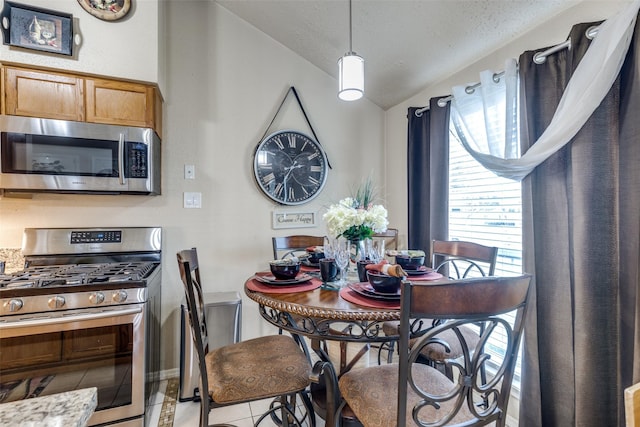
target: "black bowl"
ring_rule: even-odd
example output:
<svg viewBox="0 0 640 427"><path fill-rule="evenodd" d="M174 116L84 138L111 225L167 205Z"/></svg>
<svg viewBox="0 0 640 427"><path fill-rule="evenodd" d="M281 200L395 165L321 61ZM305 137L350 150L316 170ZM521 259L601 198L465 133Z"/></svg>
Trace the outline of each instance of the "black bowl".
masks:
<svg viewBox="0 0 640 427"><path fill-rule="evenodd" d="M395 255L395 262L399 265L405 270L418 270L423 264L426 256L419 256L399 255Z"/></svg>
<svg viewBox="0 0 640 427"><path fill-rule="evenodd" d="M307 259L309 263L316 264L318 264L320 259L326 258L324 252L307 251L308 257Z"/></svg>
<svg viewBox="0 0 640 427"><path fill-rule="evenodd" d="M369 282L376 292L388 294L397 294L400 288L401 282L402 279L400 277L390 276L379 273L372 271L367 271L368 280Z"/></svg>
<svg viewBox="0 0 640 427"><path fill-rule="evenodd" d="M275 278L281 280L287 280L294 279L298 274L300 270L300 261L289 260L285 259L286 260L278 260L270 262L270 269Z"/></svg>

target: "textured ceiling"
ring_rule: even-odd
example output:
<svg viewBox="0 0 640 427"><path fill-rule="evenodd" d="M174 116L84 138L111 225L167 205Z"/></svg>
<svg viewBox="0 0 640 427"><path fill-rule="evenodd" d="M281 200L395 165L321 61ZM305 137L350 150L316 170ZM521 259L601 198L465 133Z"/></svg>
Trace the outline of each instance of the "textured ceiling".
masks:
<svg viewBox="0 0 640 427"><path fill-rule="evenodd" d="M352 7L353 31L353 50L365 59L365 96L385 110L407 99L426 87L478 60L560 12L577 4L579 0L353 0ZM349 0L215 0L222 6L331 75L337 78L337 59L349 50Z"/></svg>

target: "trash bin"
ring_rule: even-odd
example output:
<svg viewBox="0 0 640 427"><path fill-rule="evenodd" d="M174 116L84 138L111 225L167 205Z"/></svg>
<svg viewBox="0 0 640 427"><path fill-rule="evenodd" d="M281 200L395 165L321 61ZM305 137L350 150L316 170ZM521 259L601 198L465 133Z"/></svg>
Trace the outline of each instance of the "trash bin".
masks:
<svg viewBox="0 0 640 427"><path fill-rule="evenodd" d="M239 342L241 338L242 299L238 292L211 292L203 295L210 350L229 344ZM199 382L199 369L197 355L193 343L193 338L189 322L186 302L184 299L181 308L181 334L180 357L180 383L178 400L182 402L193 400L200 397L198 392Z"/></svg>

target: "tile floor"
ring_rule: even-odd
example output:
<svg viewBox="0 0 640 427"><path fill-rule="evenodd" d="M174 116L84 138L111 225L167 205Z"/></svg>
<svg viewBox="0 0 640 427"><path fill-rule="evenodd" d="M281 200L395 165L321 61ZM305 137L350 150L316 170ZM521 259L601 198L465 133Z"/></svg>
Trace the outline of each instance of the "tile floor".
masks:
<svg viewBox="0 0 640 427"><path fill-rule="evenodd" d="M195 402L180 402L176 399L178 392L178 379L169 379L161 382L159 392L152 407L149 426L156 427L198 427L199 417L199 404ZM264 400L256 402L248 403L213 409L210 414L210 423L231 423L238 427L252 427L259 417L267 410L271 400ZM270 427L277 425L270 420L265 420L259 426L264 427ZM317 416L317 427L324 427L324 421Z"/></svg>

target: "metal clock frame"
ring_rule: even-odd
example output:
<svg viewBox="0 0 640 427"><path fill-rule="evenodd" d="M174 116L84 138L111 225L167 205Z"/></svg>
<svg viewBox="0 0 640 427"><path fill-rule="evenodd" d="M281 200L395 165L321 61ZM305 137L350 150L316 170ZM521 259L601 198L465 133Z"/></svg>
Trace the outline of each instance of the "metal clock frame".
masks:
<svg viewBox="0 0 640 427"><path fill-rule="evenodd" d="M301 205L309 202L318 196L324 187L326 183L329 168L329 164L327 156L323 148L317 140L302 132L291 129L285 129L276 131L263 138L256 148L253 161L254 178L259 189L270 199L282 205L291 206ZM261 181L261 178L259 174L258 157L262 147L269 141L280 134L286 134L288 133L298 134L309 140L318 150L322 157L322 163L324 170L322 178L317 190L310 196L300 201L287 201L286 197L283 199L276 196L265 187ZM289 172L293 170L295 169L289 169ZM286 192L286 189L282 191Z"/></svg>

